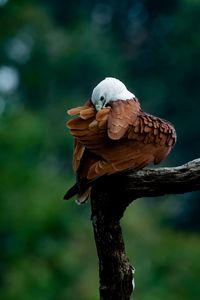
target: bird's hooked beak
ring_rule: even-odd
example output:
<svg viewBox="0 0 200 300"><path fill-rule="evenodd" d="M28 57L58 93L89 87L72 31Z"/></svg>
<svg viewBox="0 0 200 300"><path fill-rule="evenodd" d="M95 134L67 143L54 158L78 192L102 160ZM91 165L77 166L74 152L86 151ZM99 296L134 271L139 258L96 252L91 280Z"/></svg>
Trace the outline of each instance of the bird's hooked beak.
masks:
<svg viewBox="0 0 200 300"><path fill-rule="evenodd" d="M100 111L101 109L106 107L107 103L106 99L105 98L102 100L100 99L95 102L95 107L97 111Z"/></svg>
<svg viewBox="0 0 200 300"><path fill-rule="evenodd" d="M103 105L103 104L101 100L97 100L99 101L96 101L95 105L96 111L100 111L102 109Z"/></svg>

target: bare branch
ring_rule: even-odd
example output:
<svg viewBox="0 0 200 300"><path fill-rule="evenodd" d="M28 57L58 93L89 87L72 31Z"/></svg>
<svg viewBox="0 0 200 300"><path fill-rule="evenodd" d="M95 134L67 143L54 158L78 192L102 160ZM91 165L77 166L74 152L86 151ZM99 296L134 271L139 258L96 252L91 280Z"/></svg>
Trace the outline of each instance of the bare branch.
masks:
<svg viewBox="0 0 200 300"><path fill-rule="evenodd" d="M196 159L185 164L181 166L168 168L146 169L141 170L136 172L127 172L122 174L118 174L119 177L117 179L118 183L125 194L126 198L126 192L129 199L132 195L132 200L139 198L144 197L160 196L168 194L180 194L200 190L200 159Z"/></svg>

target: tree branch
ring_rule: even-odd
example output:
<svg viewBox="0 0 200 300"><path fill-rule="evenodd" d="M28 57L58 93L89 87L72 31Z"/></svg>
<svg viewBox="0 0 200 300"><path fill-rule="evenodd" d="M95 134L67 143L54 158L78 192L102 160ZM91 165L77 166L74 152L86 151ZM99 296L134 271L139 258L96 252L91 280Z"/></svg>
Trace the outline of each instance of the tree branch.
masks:
<svg viewBox="0 0 200 300"><path fill-rule="evenodd" d="M132 272L133 268L130 265L126 256L122 233L119 222L127 206L134 200L138 198L145 197L159 196L167 194L178 194L200 190L200 159L196 159L181 166L169 168L148 169L144 169L136 172L132 171L128 171L100 178L94 185L92 189L91 198L92 220L97 251L99 259L100 295L100 300L129 300L132 292Z"/></svg>

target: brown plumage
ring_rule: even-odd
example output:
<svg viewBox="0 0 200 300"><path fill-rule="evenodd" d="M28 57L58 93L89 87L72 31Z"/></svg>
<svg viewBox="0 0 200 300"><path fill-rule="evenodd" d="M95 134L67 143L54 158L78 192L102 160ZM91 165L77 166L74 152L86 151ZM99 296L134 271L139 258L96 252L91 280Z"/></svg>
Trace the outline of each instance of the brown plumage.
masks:
<svg viewBox="0 0 200 300"><path fill-rule="evenodd" d="M137 170L142 168L150 163L159 164L169 153L176 140L176 133L174 127L168 122L159 118L150 115L142 111L139 104L138 99L134 98L129 100L115 100L108 105L97 112L94 106L90 100L85 106L72 109L68 111L68 115L78 115L77 118L68 121L67 126L74 137L75 141L74 145L73 166L74 170L77 174L78 181L76 185L65 195L65 199L69 199L73 195L77 193L80 202L85 201L89 195L90 190L84 186L85 182L87 187L96 179L104 175L108 175L128 169Z"/></svg>

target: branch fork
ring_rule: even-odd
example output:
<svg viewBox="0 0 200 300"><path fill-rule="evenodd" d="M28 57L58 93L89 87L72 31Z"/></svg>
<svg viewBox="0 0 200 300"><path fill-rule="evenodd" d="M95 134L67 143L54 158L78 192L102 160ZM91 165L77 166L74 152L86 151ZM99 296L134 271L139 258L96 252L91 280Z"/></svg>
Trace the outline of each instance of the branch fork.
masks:
<svg viewBox="0 0 200 300"><path fill-rule="evenodd" d="M99 259L100 295L100 300L129 300L131 296L133 288L132 284L133 276L133 269L129 262L125 252L125 248L120 223L121 219L127 206L135 200L144 197L151 197L160 196L168 194L180 194L200 190L200 159L196 159L181 166L169 168L145 169L138 171L128 171L100 178L93 186L91 194L91 201L92 221L97 251Z"/></svg>

